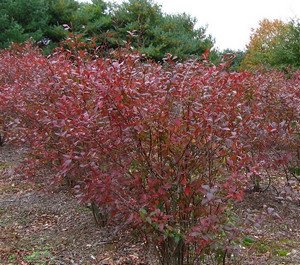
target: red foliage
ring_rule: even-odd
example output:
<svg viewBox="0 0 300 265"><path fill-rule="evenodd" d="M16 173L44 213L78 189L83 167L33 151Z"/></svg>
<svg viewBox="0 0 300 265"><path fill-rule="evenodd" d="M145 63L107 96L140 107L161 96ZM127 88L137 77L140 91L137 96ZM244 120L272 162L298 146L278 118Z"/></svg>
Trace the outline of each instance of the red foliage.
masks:
<svg viewBox="0 0 300 265"><path fill-rule="evenodd" d="M29 45L9 51L2 51L0 55L0 118L11 141L26 142L31 148L31 162L36 166L50 166L58 178L67 180L74 184L79 191L82 199L95 202L108 217L110 223L127 225L139 230L157 246L162 256L188 255L186 245L197 253L231 237L221 238L222 231L229 236L234 230L227 222L225 212L230 200L241 200L249 177L258 167L273 164L269 150L282 150L287 153L288 148L281 148L284 143L294 144L293 132L297 129L299 117L299 78L288 79L276 72L264 74L228 73L221 67L209 66L195 60L175 64L170 58L163 64L142 61L138 54L118 51L109 58L93 58L83 51L76 53L66 50L61 50L46 58Z"/></svg>

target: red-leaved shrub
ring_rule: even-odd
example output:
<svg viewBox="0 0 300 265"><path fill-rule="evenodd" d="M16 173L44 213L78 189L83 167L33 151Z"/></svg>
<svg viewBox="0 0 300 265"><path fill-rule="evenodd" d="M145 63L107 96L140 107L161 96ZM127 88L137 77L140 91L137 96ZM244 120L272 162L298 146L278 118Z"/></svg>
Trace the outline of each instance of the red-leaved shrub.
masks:
<svg viewBox="0 0 300 265"><path fill-rule="evenodd" d="M287 159L292 146L299 116L299 78L287 79L278 73L230 73L221 67L208 66L196 60L176 63L169 57L163 64L147 61L138 54L124 50L115 51L109 58L99 58L84 51L59 50L46 59L34 48L28 45L0 52L0 121L9 141L21 141L30 146L30 155L27 164L30 173L30 165L48 167L54 172L57 180L65 180L76 188L79 197L98 206L103 218L102 223L108 222L120 229L129 228L137 231L157 249L162 264L194 264L211 252L222 259L226 249L234 239L236 229L229 219L229 206L233 200L241 200L248 181L260 168L271 167L280 160ZM274 164L274 153L278 158Z"/></svg>

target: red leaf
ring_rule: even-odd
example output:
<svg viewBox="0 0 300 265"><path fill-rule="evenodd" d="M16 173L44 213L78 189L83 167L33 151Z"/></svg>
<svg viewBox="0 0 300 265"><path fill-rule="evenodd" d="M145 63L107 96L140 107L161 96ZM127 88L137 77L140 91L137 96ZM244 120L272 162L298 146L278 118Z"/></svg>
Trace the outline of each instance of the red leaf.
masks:
<svg viewBox="0 0 300 265"><path fill-rule="evenodd" d="M187 197L188 196L191 194L191 190L190 186L186 186L184 189L184 193Z"/></svg>

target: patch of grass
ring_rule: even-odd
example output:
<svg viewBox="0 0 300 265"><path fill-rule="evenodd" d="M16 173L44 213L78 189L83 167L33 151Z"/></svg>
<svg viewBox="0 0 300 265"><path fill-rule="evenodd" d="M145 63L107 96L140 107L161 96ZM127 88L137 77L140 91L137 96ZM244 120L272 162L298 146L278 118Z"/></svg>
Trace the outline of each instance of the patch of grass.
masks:
<svg viewBox="0 0 300 265"><path fill-rule="evenodd" d="M248 247L250 247L256 251L257 253L264 254L268 252L273 253L271 254L276 255L282 257L287 256L289 252L289 250L285 248L282 248L282 246L278 245L273 242L267 242L259 239L255 240L252 238L248 236L246 236L243 240L242 242L243 246ZM278 241L278 243L289 243L292 241L288 240L281 240L283 241Z"/></svg>
<svg viewBox="0 0 300 265"><path fill-rule="evenodd" d="M14 262L16 260L17 256L16 254L13 254L9 256L8 259L9 262Z"/></svg>
<svg viewBox="0 0 300 265"><path fill-rule="evenodd" d="M289 251L285 249L284 249L279 248L274 250L274 254L278 256L283 257L288 255Z"/></svg>
<svg viewBox="0 0 300 265"><path fill-rule="evenodd" d="M290 245L294 245L292 244L298 243L294 240L288 239L280 239L279 242L283 244Z"/></svg>
<svg viewBox="0 0 300 265"><path fill-rule="evenodd" d="M41 265L42 264L48 264L49 259L51 259L52 255L48 249L43 249L45 250L34 250L32 253L25 256L24 255L24 260L26 260L28 262Z"/></svg>
<svg viewBox="0 0 300 265"><path fill-rule="evenodd" d="M255 248L259 253L263 254L271 251L272 247L268 245L263 242L259 242L255 247Z"/></svg>
<svg viewBox="0 0 300 265"><path fill-rule="evenodd" d="M255 240L253 238L246 236L243 240L242 242L244 246L250 246L254 244L255 242Z"/></svg>
<svg viewBox="0 0 300 265"><path fill-rule="evenodd" d="M263 254L268 252L271 251L272 247L264 242L258 241L260 240L255 240L252 238L248 236L246 236L243 240L242 242L244 247L251 247L257 251L259 253Z"/></svg>

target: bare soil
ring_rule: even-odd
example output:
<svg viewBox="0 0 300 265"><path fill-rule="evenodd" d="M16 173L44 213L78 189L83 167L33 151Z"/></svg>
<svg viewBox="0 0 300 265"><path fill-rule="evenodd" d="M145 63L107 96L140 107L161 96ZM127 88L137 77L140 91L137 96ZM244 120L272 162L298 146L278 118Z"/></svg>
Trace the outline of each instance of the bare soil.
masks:
<svg viewBox="0 0 300 265"><path fill-rule="evenodd" d="M143 242L138 242L134 239L129 238L126 233L117 233L110 227L101 228L95 225L91 211L86 206L78 204L77 200L64 189L49 193L44 191L39 185L35 185L25 180L13 170L22 160L24 149L8 146L0 147L0 264L6 265L13 264L19 265L40 264L55 264L59 265L80 264L86 265L145 264L153 265L158 264ZM244 230L242 242L239 246L241 250L238 254L225 264L239 264L246 265L257 264L278 265L282 264L291 265L300 265L300 206L297 202L276 198L275 192L271 190L263 193L249 193L243 201L234 206L233 212L237 223L242 223Z"/></svg>

